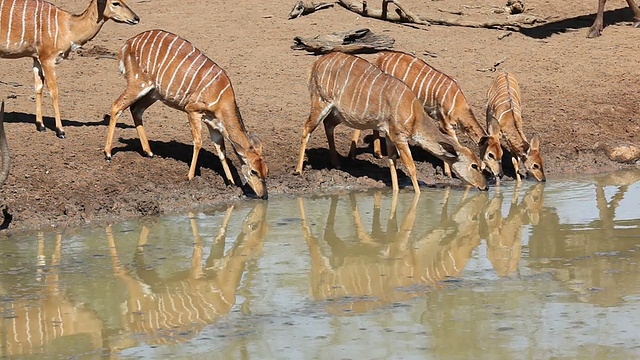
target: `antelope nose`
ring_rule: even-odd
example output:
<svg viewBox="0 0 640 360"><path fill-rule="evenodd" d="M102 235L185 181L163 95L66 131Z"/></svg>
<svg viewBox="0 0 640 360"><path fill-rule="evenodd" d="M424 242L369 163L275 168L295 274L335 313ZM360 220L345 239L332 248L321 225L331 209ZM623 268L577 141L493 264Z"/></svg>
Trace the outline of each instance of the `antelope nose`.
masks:
<svg viewBox="0 0 640 360"><path fill-rule="evenodd" d="M133 21L134 19L134 24L138 24L140 20L139 16L135 15Z"/></svg>

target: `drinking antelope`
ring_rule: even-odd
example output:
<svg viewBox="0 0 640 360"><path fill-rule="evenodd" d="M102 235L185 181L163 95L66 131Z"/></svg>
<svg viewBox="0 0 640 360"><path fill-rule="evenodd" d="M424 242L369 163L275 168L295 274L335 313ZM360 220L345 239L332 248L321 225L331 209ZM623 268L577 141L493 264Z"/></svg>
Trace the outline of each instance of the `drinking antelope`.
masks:
<svg viewBox="0 0 640 360"><path fill-rule="evenodd" d="M301 174L303 165L306 146L311 134L320 123L324 123L333 165L338 167L338 161L334 138L334 127L341 123L355 129L371 129L386 133L393 191L398 192L398 183L396 169L396 148L409 173L415 192L419 192L416 170L407 141L413 140L426 150L442 160L450 164L454 172L463 180L481 190L487 190L487 184L480 167L478 157L467 148L463 147L453 138L440 132L432 121L428 119L420 102L407 85L395 77L385 74L374 65L359 57L338 52L323 55L313 64L309 79L309 88L311 100L311 111L304 125L298 162L296 172Z"/></svg>
<svg viewBox="0 0 640 360"><path fill-rule="evenodd" d="M2 186L6 180L8 176L10 163L9 150L3 123L4 121L4 99L1 104L0 113L0 186Z"/></svg>
<svg viewBox="0 0 640 360"><path fill-rule="evenodd" d="M115 21L130 24L137 24L140 19L126 4L123 0L92 0L84 12L79 15L71 14L46 1L40 0L0 0L0 58L15 58L32 57L35 81L36 103L36 123L38 131L45 131L42 115L42 94L45 81L51 94L55 117L56 134L60 138L65 138L65 133L62 126L58 103L58 90L55 71L55 65L67 57L69 53L94 38L107 20L111 19Z"/></svg>
<svg viewBox="0 0 640 360"><path fill-rule="evenodd" d="M529 143L523 131L521 112L521 99L519 86L515 78L512 74L506 72L497 75L493 81L488 92L487 99L488 97L486 116L487 123L496 119L500 125L502 136L512 156L512 161L514 168L517 182L521 180L519 172L519 160L524 163L525 170L539 181L544 181L546 180L543 168L543 161L540 151L540 138L535 134Z"/></svg>
<svg viewBox="0 0 640 360"><path fill-rule="evenodd" d="M107 160L111 160L112 143L117 120L123 110L129 107L131 112L144 153L149 157L153 156L144 130L142 117L146 109L159 99L169 106L187 113L194 142L194 149L188 175L189 181L194 177L198 155L202 145L202 122L207 126L214 145L215 152L222 164L226 176L230 183L235 184L226 160L224 140L228 140L242 164L242 174L256 194L262 198L267 199L266 177L268 170L262 154L262 143L256 135L247 132L235 100L235 94L229 78L224 70L188 41L174 34L161 30L150 30L137 35L126 41L119 51L120 70L127 80L127 86L117 100L113 103L104 152Z"/></svg>
<svg viewBox="0 0 640 360"><path fill-rule="evenodd" d="M421 59L406 53L395 51L386 51L381 53L374 62L382 71L400 79L407 84L421 102L428 115L437 120L441 131L457 140L455 129L459 127L480 149L480 157L487 168L491 171L494 176L501 177L503 173L501 164L502 150L499 137L500 129L497 121L491 121L488 125L488 133L476 119L460 87L455 79L435 69ZM353 152L359 136L359 130L355 130L351 147ZM375 141L379 141L374 133L374 150L379 151L379 145L376 145ZM445 161L445 173L450 174L447 163Z"/></svg>
<svg viewBox="0 0 640 360"><path fill-rule="evenodd" d="M600 36L603 29L604 6L607 0L598 0L598 8L597 12L596 17L593 24L590 28L587 37L592 38ZM640 9L636 3L632 0L626 0L627 3L633 14L634 27L640 27Z"/></svg>

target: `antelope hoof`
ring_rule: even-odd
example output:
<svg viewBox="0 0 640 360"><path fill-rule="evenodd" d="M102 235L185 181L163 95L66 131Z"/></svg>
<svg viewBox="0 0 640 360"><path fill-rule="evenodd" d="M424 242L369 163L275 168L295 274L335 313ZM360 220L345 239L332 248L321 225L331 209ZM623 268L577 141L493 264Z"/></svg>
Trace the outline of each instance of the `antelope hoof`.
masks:
<svg viewBox="0 0 640 360"><path fill-rule="evenodd" d="M111 162L112 158L112 155L109 153L105 153L105 160L109 162Z"/></svg>
<svg viewBox="0 0 640 360"><path fill-rule="evenodd" d="M65 134L64 130L56 129L56 136L61 139L65 139Z"/></svg>
<svg viewBox="0 0 640 360"><path fill-rule="evenodd" d="M45 132L46 131L46 127L41 123L36 123L36 125L37 131L41 132Z"/></svg>
<svg viewBox="0 0 640 360"><path fill-rule="evenodd" d="M151 152L147 152L146 151L145 156L149 158L153 158L154 156L155 155Z"/></svg>

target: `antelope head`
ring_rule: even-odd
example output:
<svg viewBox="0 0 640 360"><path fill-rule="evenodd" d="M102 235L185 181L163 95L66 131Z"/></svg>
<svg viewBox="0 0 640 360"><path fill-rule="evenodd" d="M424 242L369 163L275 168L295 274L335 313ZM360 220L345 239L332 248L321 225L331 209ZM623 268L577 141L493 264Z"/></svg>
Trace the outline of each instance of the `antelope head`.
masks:
<svg viewBox="0 0 640 360"><path fill-rule="evenodd" d="M262 143L256 134L248 133L249 144L249 148L244 148L235 143L234 147L240 158L243 163L241 171L243 177L259 198L266 199L268 198L266 183L266 177L268 173L268 169L262 154Z"/></svg>
<svg viewBox="0 0 640 360"><path fill-rule="evenodd" d="M459 178L482 191L488 191L487 181L483 173L483 168L478 156L469 149L460 145L456 146L443 142L439 142L444 151L444 155L448 160L453 171Z"/></svg>
<svg viewBox="0 0 640 360"><path fill-rule="evenodd" d="M525 168L528 174L530 174L538 181L542 182L546 181L543 166L543 160L539 149L540 143L540 139L538 135L534 135L531 140L530 145L525 158L524 163Z"/></svg>
<svg viewBox="0 0 640 360"><path fill-rule="evenodd" d="M495 118L492 118L488 125L488 134L482 137L479 142L480 155L481 155L484 166L491 172L493 176L501 178L503 177L502 163L501 162L503 151L500 142L500 126L498 122Z"/></svg>
<svg viewBox="0 0 640 360"><path fill-rule="evenodd" d="M134 25L139 23L140 19L123 0L98 0L98 6L99 12L105 20L111 19L117 22L129 24Z"/></svg>

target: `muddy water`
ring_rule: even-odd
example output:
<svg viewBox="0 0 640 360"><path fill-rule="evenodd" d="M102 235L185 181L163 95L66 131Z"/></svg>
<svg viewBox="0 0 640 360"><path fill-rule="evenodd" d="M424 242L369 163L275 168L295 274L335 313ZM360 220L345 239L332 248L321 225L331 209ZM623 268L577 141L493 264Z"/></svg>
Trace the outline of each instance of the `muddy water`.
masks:
<svg viewBox="0 0 640 360"><path fill-rule="evenodd" d="M394 198L389 192L354 193L299 199L286 197L265 202L247 201L230 207L114 224L106 228L68 229L61 233L29 233L0 239L0 355L10 357L134 358L382 358L484 358L499 359L578 358L638 358L640 352L640 171L623 171L582 180L553 180L545 184L524 183L517 189L512 182L486 192L426 188L418 199L409 190Z"/></svg>

